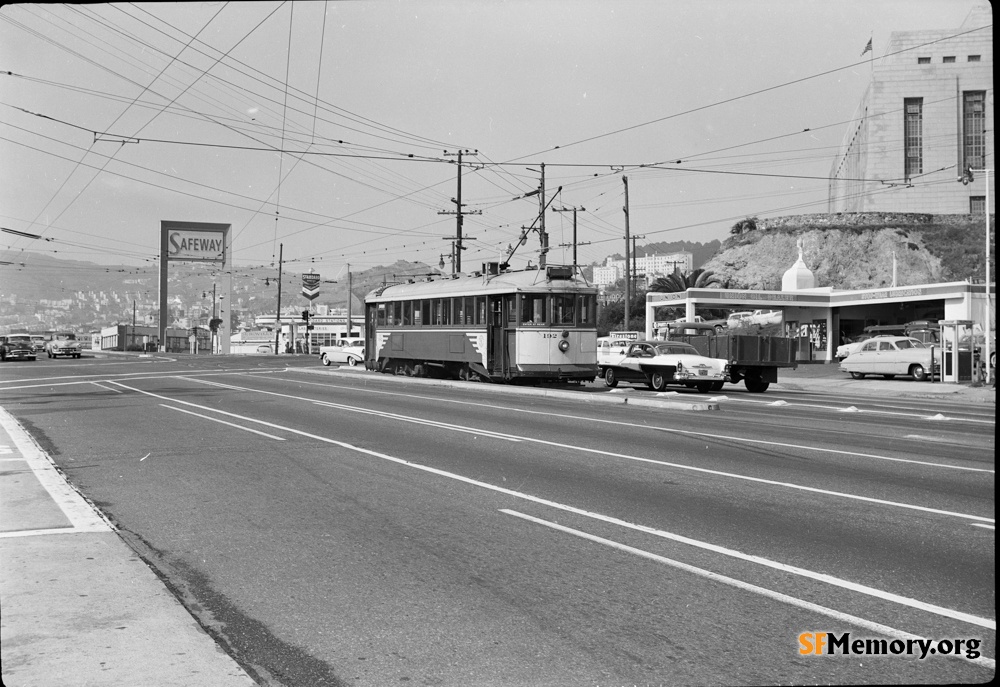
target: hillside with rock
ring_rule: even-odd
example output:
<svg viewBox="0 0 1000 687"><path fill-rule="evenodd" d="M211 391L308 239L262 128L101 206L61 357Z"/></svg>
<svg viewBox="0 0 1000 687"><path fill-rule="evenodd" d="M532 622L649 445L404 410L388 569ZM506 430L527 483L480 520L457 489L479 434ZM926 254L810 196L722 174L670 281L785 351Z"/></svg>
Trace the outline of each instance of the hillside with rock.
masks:
<svg viewBox="0 0 1000 687"><path fill-rule="evenodd" d="M893 279L893 252L896 257L897 286L984 279L985 217L968 215L938 215L887 213L846 214L789 216L758 221L756 230L733 236L726 240L719 251L703 265L705 269L714 271L731 288L780 290L782 276L798 257L797 240L802 239L804 262L815 275L817 286L841 289L858 289L891 286ZM991 252L991 274L995 274L995 259Z"/></svg>

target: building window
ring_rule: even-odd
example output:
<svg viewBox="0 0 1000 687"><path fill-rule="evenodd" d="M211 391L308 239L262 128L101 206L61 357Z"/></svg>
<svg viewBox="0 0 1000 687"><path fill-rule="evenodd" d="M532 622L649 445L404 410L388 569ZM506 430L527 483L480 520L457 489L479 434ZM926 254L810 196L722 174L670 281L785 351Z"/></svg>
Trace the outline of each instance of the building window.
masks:
<svg viewBox="0 0 1000 687"><path fill-rule="evenodd" d="M943 63L955 63L956 59L955 56L944 56L943 59Z"/></svg>
<svg viewBox="0 0 1000 687"><path fill-rule="evenodd" d="M918 57L918 64L930 64L932 58L928 57Z"/></svg>
<svg viewBox="0 0 1000 687"><path fill-rule="evenodd" d="M981 55L969 55L968 58L968 62L980 62Z"/></svg>
<svg viewBox="0 0 1000 687"><path fill-rule="evenodd" d="M963 158L964 162L963 171L968 168L985 169L985 91L968 91L963 93Z"/></svg>
<svg viewBox="0 0 1000 687"><path fill-rule="evenodd" d="M904 174L908 181L915 175L922 173L922 98L906 98L904 102L904 145L905 151Z"/></svg>
<svg viewBox="0 0 1000 687"><path fill-rule="evenodd" d="M970 196L970 214L977 215L985 215L986 209L985 196Z"/></svg>

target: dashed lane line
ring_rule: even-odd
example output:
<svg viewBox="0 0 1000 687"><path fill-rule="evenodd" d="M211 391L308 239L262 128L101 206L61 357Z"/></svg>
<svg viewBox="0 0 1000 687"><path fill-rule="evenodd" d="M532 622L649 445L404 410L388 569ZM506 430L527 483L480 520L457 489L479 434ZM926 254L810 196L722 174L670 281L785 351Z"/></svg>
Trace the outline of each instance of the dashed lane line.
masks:
<svg viewBox="0 0 1000 687"><path fill-rule="evenodd" d="M144 395L237 418L281 430L421 471L556 509L628 528L788 573L801 576L835 586L934 614L995 630L996 621L906 597L858 583L771 560L662 530L629 522L492 484L341 441L257 419L170 398L115 382L120 386ZM976 516L963 516L981 520L987 520Z"/></svg>

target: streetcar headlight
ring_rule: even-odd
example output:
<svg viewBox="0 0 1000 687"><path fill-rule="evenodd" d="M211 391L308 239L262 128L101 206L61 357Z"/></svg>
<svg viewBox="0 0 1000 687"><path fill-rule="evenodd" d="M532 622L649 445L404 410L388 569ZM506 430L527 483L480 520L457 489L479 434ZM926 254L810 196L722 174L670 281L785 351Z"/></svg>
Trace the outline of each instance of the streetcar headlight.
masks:
<svg viewBox="0 0 1000 687"><path fill-rule="evenodd" d="M568 351L570 347L568 340L564 339L559 342L558 347L560 351L564 353Z"/></svg>

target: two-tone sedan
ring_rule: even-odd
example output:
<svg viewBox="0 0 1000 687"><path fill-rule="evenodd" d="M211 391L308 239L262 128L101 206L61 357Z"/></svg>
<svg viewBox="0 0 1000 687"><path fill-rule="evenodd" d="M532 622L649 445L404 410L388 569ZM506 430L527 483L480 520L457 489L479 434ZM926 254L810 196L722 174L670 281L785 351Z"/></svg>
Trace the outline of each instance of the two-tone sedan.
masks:
<svg viewBox="0 0 1000 687"><path fill-rule="evenodd" d="M36 360L36 354L29 335L25 334L14 334L0 337L0 360Z"/></svg>
<svg viewBox="0 0 1000 687"><path fill-rule="evenodd" d="M847 357L840 365L841 371L847 372L855 379L863 379L868 375L880 375L886 379L892 379L898 375L907 375L918 381L924 381L939 373L940 359L932 357L933 349L924 346L922 342L914 338L879 336L864 342L858 350Z"/></svg>
<svg viewBox="0 0 1000 687"><path fill-rule="evenodd" d="M720 390L728 379L728 360L704 357L690 344L672 341L638 341L631 344L617 361L609 361L603 365L605 384L609 387L616 387L619 382L642 383L657 391L664 391L668 385L681 385L697 389L703 393Z"/></svg>
<svg viewBox="0 0 1000 687"><path fill-rule="evenodd" d="M349 340L339 340L336 345L330 346L324 346L320 348L319 358L323 365L328 366L335 363L340 364L345 363L353 367L364 363L365 347L365 343L363 339L351 339Z"/></svg>
<svg viewBox="0 0 1000 687"><path fill-rule="evenodd" d="M81 358L81 343L72 332L59 332L54 335L52 340L47 343L46 348L46 352L49 358L57 358L61 356L77 358Z"/></svg>

